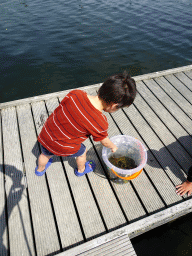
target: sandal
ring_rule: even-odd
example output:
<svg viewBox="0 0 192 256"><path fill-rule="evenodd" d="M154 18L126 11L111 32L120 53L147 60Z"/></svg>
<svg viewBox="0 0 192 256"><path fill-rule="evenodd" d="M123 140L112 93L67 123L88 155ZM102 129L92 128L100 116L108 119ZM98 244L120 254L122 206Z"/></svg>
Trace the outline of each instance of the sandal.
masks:
<svg viewBox="0 0 192 256"><path fill-rule="evenodd" d="M35 169L35 173L37 176L41 176L44 175L47 169L52 163L53 159L51 157L45 167L45 169L41 172L39 172L37 171L38 167L38 165Z"/></svg>
<svg viewBox="0 0 192 256"><path fill-rule="evenodd" d="M96 167L96 165L95 161L91 160L89 162L88 160L85 164L85 169L83 173L78 172L78 170L79 169L75 168L75 175L81 177L79 176L83 176L83 175L88 173L94 171ZM92 167L89 166L90 164L91 166Z"/></svg>

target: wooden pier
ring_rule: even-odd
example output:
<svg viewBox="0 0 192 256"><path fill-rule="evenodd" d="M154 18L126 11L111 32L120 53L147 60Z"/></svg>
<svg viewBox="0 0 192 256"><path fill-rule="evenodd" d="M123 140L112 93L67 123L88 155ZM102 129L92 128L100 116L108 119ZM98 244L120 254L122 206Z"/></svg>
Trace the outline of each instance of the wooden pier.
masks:
<svg viewBox="0 0 192 256"><path fill-rule="evenodd" d="M46 119L54 110L69 90L0 104L0 130L1 134L0 147L0 255L36 255L40 256L51 255L73 256L78 255L136 255L130 239L158 226L184 215L192 211L192 201L191 197L176 195L175 186L186 180L188 169L192 164L192 65L183 67L134 77L137 84L138 94L133 105L111 114L105 113L109 123L109 137L120 134L126 134L137 138L146 146L148 157L148 162L141 174L136 179L124 184L119 184L114 180L108 179L106 167L102 159L102 145L98 142L94 142L91 137L84 143L88 151L87 158L95 160L97 167L93 173L80 177L74 176L75 159L54 157L53 163L43 177L36 176L34 171L37 164L37 159L40 153L40 149L37 138ZM100 84L81 88L94 96Z"/></svg>

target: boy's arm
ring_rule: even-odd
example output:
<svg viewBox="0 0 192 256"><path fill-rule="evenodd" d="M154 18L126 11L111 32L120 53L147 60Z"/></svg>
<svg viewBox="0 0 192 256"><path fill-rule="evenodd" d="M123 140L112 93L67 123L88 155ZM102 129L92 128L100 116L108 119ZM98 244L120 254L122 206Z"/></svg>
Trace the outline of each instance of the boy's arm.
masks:
<svg viewBox="0 0 192 256"><path fill-rule="evenodd" d="M113 153L116 152L117 148L118 149L116 145L115 145L108 137L100 141L102 145L108 148L110 148Z"/></svg>

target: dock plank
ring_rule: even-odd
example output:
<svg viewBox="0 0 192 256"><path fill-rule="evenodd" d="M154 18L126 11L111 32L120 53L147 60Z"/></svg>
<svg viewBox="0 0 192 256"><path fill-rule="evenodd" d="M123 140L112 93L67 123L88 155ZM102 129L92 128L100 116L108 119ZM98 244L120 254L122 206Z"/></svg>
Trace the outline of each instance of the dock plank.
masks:
<svg viewBox="0 0 192 256"><path fill-rule="evenodd" d="M59 255L60 256L101 256L99 255L106 256L118 256L116 255L123 256L125 255L130 256L136 256L136 253L130 240L128 236L127 235L123 235L116 238L96 246L93 248L89 250L86 250L83 252L78 253L78 250L72 249L74 250L69 250L68 252L64 252Z"/></svg>
<svg viewBox="0 0 192 256"><path fill-rule="evenodd" d="M144 168L144 169L149 176L154 185L163 199L167 206L182 200L182 198L175 193L175 186L174 186L172 181L168 177L154 156L145 142L145 140L141 137L137 131L132 125L128 119L123 113L119 113L120 109L119 111L112 114L113 118L114 118L115 122L117 122L121 130L122 134L126 134L134 137L140 140L143 144L147 150L148 158L147 164ZM141 179L141 183L140 186L143 186L142 181ZM127 112L129 112L129 108L128 107Z"/></svg>
<svg viewBox="0 0 192 256"><path fill-rule="evenodd" d="M51 253L60 250L60 247L53 214L50 202L50 199L45 174L42 178L35 175L35 170L37 158L39 154L39 149L37 143L37 138L33 121L30 104L23 105L17 106L19 125L21 135L21 139L27 179L31 210L32 214L32 218L34 230L35 240L37 255L41 255L43 256Z"/></svg>
<svg viewBox="0 0 192 256"><path fill-rule="evenodd" d="M191 134L192 132L192 121L190 117L191 116L188 116L178 104L166 94L164 90L159 87L158 84L162 85L160 84L164 83L164 79L163 81L159 79L158 81L157 79L158 85L154 80L151 80L150 82L147 80L142 81L145 83L145 84L155 96L161 103L170 113L176 119L179 124L183 126L188 133Z"/></svg>
<svg viewBox="0 0 192 256"><path fill-rule="evenodd" d="M177 119L173 117L170 113L158 100L146 86L142 82L138 82L137 84L138 86L138 90L144 101L145 100L149 106L154 112L161 120L166 126L169 130L181 144L189 154L191 157L192 155L192 146L191 148L192 142L192 138L188 132L183 128L183 126L178 123Z"/></svg>
<svg viewBox="0 0 192 256"><path fill-rule="evenodd" d="M174 74L184 85L185 83L185 85L188 89L192 91L192 79L189 78L185 73L181 72Z"/></svg>
<svg viewBox="0 0 192 256"><path fill-rule="evenodd" d="M54 156L52 165L48 169L46 173L52 199L60 236L62 245L62 249L63 248L70 246L79 242L84 241L84 240L78 220L77 215L75 209L66 178L60 158L61 157ZM39 135L40 132L44 123L48 117L48 115L45 107L45 103L42 101L36 103L32 103L32 108L37 134ZM53 99L48 105L48 109L52 109L50 110L53 111L58 103L58 100Z"/></svg>
<svg viewBox="0 0 192 256"><path fill-rule="evenodd" d="M139 94L135 103L140 112L153 130L158 136L159 138L171 153L176 159L182 167L182 168L186 170L187 169L191 166L192 162L191 161L191 156L185 150L168 129L154 113L151 109L141 97Z"/></svg>
<svg viewBox="0 0 192 256"><path fill-rule="evenodd" d="M3 166L3 149L2 140L1 138L0 140L0 199L1 197L0 204L0 255L5 256L9 255L8 254L8 242L6 216L6 212L5 195L5 186L4 181L5 183L5 178ZM1 125L1 121L0 124L0 137L2 138ZM0 120L1 118L1 113L0 115Z"/></svg>
<svg viewBox="0 0 192 256"><path fill-rule="evenodd" d="M184 71L185 74L191 79L192 79L192 69L190 70Z"/></svg>
<svg viewBox="0 0 192 256"><path fill-rule="evenodd" d="M177 77L172 74L168 75L167 76L166 74L165 79L169 81L169 82L176 91L180 93L183 97L184 98L190 103L192 104L191 92L185 84L180 81ZM175 94L176 94L175 90L174 93Z"/></svg>
<svg viewBox="0 0 192 256"><path fill-rule="evenodd" d="M74 197L74 198L80 218L82 224L86 239L93 237L99 233L107 232L106 231L102 219L99 212L95 201L92 193L86 176L78 177L74 174L74 168L76 167L76 163L74 158L72 158L62 157L65 168ZM48 111L49 111L49 114L52 113L59 103L57 99L53 99L51 100L46 102Z"/></svg>
<svg viewBox="0 0 192 256"><path fill-rule="evenodd" d="M144 80L144 82L157 96L159 98L164 96L163 100L164 104L167 104L168 102L168 108L170 112L174 114L177 109L178 116L176 116L176 117L180 123L182 123L186 121L185 115L183 115L183 111L191 118L192 118L191 105L172 85L163 77L158 77L160 78L155 78L155 83L154 80ZM178 105L180 109L181 108L179 112L178 110ZM172 101L169 100L172 99ZM156 85L158 84L159 86ZM181 120L182 118L182 121L180 121ZM162 87L162 91L161 89Z"/></svg>
<svg viewBox="0 0 192 256"><path fill-rule="evenodd" d="M35 255L30 218L28 203L27 199L26 184L23 171L23 164L20 145L18 129L17 121L16 112L15 108L8 109L2 110L2 127L3 135L4 155L5 173L6 177L5 188L7 200L8 224L9 233L10 255L22 255L23 253L26 255ZM17 230L17 232L14 231Z"/></svg>

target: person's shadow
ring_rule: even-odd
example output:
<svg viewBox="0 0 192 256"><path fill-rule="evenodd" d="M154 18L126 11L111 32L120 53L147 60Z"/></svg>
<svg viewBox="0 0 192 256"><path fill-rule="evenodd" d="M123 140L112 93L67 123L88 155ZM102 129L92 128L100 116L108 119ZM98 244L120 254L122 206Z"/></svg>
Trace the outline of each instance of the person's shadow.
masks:
<svg viewBox="0 0 192 256"><path fill-rule="evenodd" d="M5 191L5 195L6 197L4 201L4 207L1 213L0 218L0 255L9 255L9 248L6 248L5 244L3 242L3 238L4 234L8 228L7 225L9 218L14 207L18 207L24 235L29 252L29 254L31 254L29 245L25 230L25 228L23 224L22 213L19 205L19 201L21 200L23 192L26 186L25 184L24 186L24 175L22 171L18 170L15 166L9 165L0 165L1 178L2 177L4 176L4 170L6 175L6 180L4 185ZM0 198L1 202L3 202L3 198Z"/></svg>
<svg viewBox="0 0 192 256"><path fill-rule="evenodd" d="M177 178L178 177L183 183L186 179L186 178L181 170L182 169L186 174L188 173L188 169L192 164L192 138L189 134L189 136L183 136L181 137L173 143L172 143L165 147L163 147L159 150L151 149L147 151L148 157L148 159L147 164L153 167L158 168L164 168L164 170L167 166ZM158 161L154 160L153 154L155 157ZM181 148L183 148L182 152L181 153Z"/></svg>

